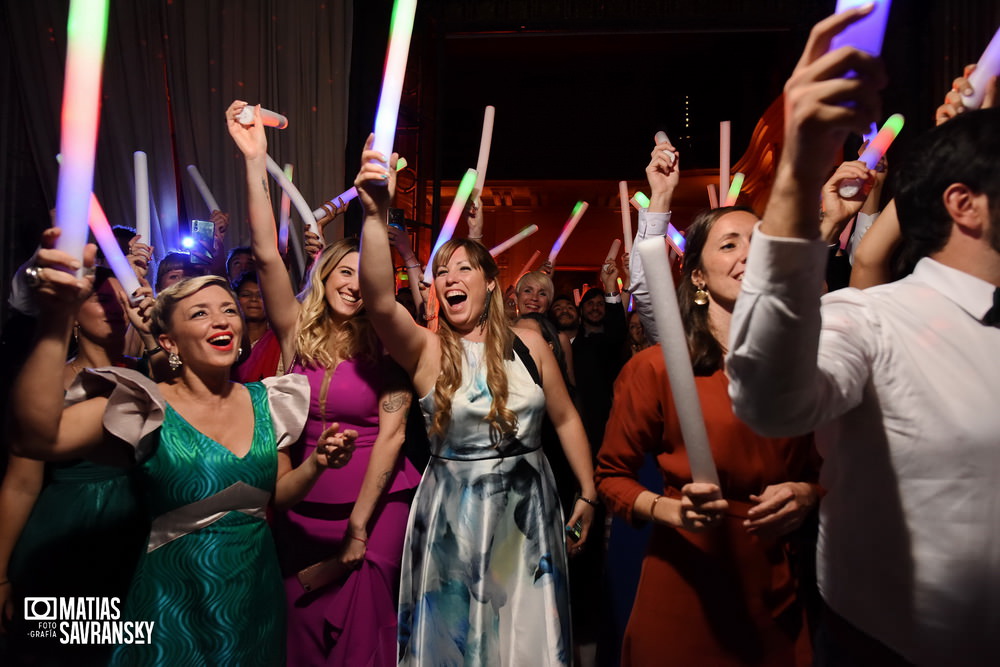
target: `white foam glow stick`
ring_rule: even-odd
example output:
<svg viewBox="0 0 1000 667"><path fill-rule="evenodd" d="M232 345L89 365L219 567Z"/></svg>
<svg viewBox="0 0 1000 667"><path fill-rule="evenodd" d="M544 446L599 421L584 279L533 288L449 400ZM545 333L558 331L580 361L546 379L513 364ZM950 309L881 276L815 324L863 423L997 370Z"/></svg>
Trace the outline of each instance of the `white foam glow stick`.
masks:
<svg viewBox="0 0 1000 667"><path fill-rule="evenodd" d="M490 250L491 256L495 257L504 252L527 237L532 235L538 231L538 225L532 224L496 246Z"/></svg>
<svg viewBox="0 0 1000 667"><path fill-rule="evenodd" d="M416 7L418 0L395 0L390 25L390 31L382 85L375 121L373 149L379 152L388 159L392 152L397 123L398 113Z"/></svg>
<svg viewBox="0 0 1000 667"><path fill-rule="evenodd" d="M340 194L327 201L325 205L335 209L341 205L346 204L357 197L358 193L356 187L352 187ZM326 215L326 211L322 206L312 211L314 219L318 220ZM397 162L396 172L402 171L408 164L405 158L400 157Z"/></svg>
<svg viewBox="0 0 1000 667"><path fill-rule="evenodd" d="M664 143L669 141L667 134L663 131L658 131L655 136L655 140L656 144ZM676 155L673 151L667 150L662 151L667 155L671 165L673 165L676 159Z"/></svg>
<svg viewBox="0 0 1000 667"><path fill-rule="evenodd" d="M142 298L134 298L136 291L140 289L140 284L134 270L121 249L101 205L95 195L91 193L89 208L89 226L94 235L108 265L112 270L130 300L134 304L139 302Z"/></svg>
<svg viewBox="0 0 1000 667"><path fill-rule="evenodd" d="M719 485L719 479L712 455L695 382L688 345L680 315L675 289L667 257L667 246L658 237L641 241L636 247L644 269L650 297L672 393L692 474L692 480Z"/></svg>
<svg viewBox="0 0 1000 667"><path fill-rule="evenodd" d="M262 122L265 127L274 127L278 129L283 129L287 128L289 123L287 117L276 112L261 107L260 110L260 115ZM254 120L254 106L250 105L246 105L237 118L238 122L244 125L252 125Z"/></svg>
<svg viewBox="0 0 1000 667"><path fill-rule="evenodd" d="M432 249L430 260L424 272L425 276L429 276L434 257L441 247L452 238L459 219L465 211L477 177L476 169L468 169L466 173L461 180L455 196L444 223Z"/></svg>
<svg viewBox="0 0 1000 667"><path fill-rule="evenodd" d="M740 172L736 172L733 176L724 205L725 206L735 206L737 202L744 180L744 174Z"/></svg>
<svg viewBox="0 0 1000 667"><path fill-rule="evenodd" d="M556 258L566 241L572 233L589 206L588 202L580 201L574 206L571 216L565 224L561 233L549 253L548 260L554 267Z"/></svg>
<svg viewBox="0 0 1000 667"><path fill-rule="evenodd" d="M969 86L973 89L970 96L962 95L962 104L969 109L979 109L982 104L988 80L994 76L1000 75L1000 29L999 27L978 61L975 69L968 77Z"/></svg>
<svg viewBox="0 0 1000 667"><path fill-rule="evenodd" d="M288 194L298 213L304 224L314 233L320 236L321 234L315 218L301 194L295 185L288 179L280 166L268 154L267 159L267 170L271 175L279 184L283 191Z"/></svg>
<svg viewBox="0 0 1000 667"><path fill-rule="evenodd" d="M150 216L148 170L147 155L141 151L135 151L133 155L135 183L135 225L137 234L141 237L141 242L148 245L153 245L150 229Z"/></svg>
<svg viewBox="0 0 1000 667"><path fill-rule="evenodd" d="M221 211L218 203L212 194L197 167L193 164L187 165L187 170L210 212Z"/></svg>
<svg viewBox="0 0 1000 667"><path fill-rule="evenodd" d="M484 117L479 154L476 169L478 175L471 199L477 199L481 194L484 186L491 145L495 114L495 107L491 106L487 106L484 113Z"/></svg>
<svg viewBox="0 0 1000 667"><path fill-rule="evenodd" d="M67 45L61 120L60 149L65 159L59 170L56 203L56 225L62 230L55 247L78 259L82 259L87 237L89 200L92 193L101 93L101 78L106 41L108 17L108 0L71 0L67 20Z"/></svg>
<svg viewBox="0 0 1000 667"><path fill-rule="evenodd" d="M621 210L623 237L625 245L625 252L630 254L632 250L632 246L633 238L632 234L631 215L629 207L628 186L627 181L620 181L619 186L620 204Z"/></svg>
<svg viewBox="0 0 1000 667"><path fill-rule="evenodd" d="M722 193L727 193L730 185L730 158L731 136L731 121L720 121L720 167L719 188L718 192L721 199Z"/></svg>
<svg viewBox="0 0 1000 667"><path fill-rule="evenodd" d="M535 250L529 260L525 264L517 275L517 279L519 280L521 276L531 271L541 254L541 251Z"/></svg>
<svg viewBox="0 0 1000 667"><path fill-rule="evenodd" d="M707 187L708 196L711 210L719 207L718 197L716 191L715 184L709 184Z"/></svg>
<svg viewBox="0 0 1000 667"><path fill-rule="evenodd" d="M289 233L290 214L291 200L286 192L282 191L279 210L280 211L279 224L277 239L279 253L283 255L287 252ZM286 163L283 170L287 179L291 182L293 177L293 164Z"/></svg>
<svg viewBox="0 0 1000 667"><path fill-rule="evenodd" d="M609 251L606 257L604 264L606 264L614 262L617 256L621 246L621 239L615 239L610 247Z"/></svg>

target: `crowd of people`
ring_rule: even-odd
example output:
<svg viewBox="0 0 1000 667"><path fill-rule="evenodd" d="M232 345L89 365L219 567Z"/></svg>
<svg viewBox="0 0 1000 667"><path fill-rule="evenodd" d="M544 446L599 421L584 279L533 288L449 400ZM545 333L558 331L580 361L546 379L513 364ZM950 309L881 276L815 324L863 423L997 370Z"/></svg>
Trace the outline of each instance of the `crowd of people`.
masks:
<svg viewBox="0 0 1000 667"><path fill-rule="evenodd" d="M506 285L482 238L483 213L475 202L467 212L468 235L447 240L432 258L417 258L405 232L388 225L398 161L365 145L355 183L364 217L360 239L305 239L312 262L300 282L279 251L266 164L267 140L258 108L248 123L239 99L226 110L226 126L245 163L251 245L223 252L227 215L215 211L216 245L202 257L170 251L155 266L148 241L123 230L119 239L143 287L128 295L89 245L81 260L56 249L56 226L15 276L11 305L38 328L22 344L7 403L8 459L0 493L0 663L14 665L824 665L988 665L1000 661L1000 537L997 533L1000 467L1000 365L1000 113L993 107L995 80L980 111L963 108L964 75L935 114L938 126L917 141L886 182L887 165L836 160L846 140L878 120L886 74L879 59L851 48L829 49L832 38L871 9L860 6L817 23L785 88L785 139L766 211L731 205L704 211L686 224L676 297L718 483L694 480L641 255L609 258L599 270L600 285L575 296L557 294L549 262ZM119 598L122 618L154 623L149 642L83 647L32 637L26 598ZM639 216L635 242L665 237L684 156L660 134L645 169L652 196ZM397 294L395 266L408 271L410 287ZM849 198L837 186L847 178L865 185Z"/></svg>

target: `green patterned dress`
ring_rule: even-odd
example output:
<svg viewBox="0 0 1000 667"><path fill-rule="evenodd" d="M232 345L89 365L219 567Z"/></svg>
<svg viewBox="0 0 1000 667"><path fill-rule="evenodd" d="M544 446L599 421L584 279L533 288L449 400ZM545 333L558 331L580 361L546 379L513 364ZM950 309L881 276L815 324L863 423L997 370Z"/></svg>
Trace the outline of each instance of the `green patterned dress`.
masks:
<svg viewBox="0 0 1000 667"><path fill-rule="evenodd" d="M304 424L309 388L299 376L286 376L248 385L256 421L250 451L242 458L195 429L165 402L154 384L133 373L101 370L116 382L105 416L106 429L137 448L139 486L145 495L152 520L150 536L122 611L122 620L155 622L150 643L119 646L111 663L117 665L214 666L229 665L282 665L285 657L284 592L271 533L265 521L265 509L275 488L278 448L295 442Z"/></svg>

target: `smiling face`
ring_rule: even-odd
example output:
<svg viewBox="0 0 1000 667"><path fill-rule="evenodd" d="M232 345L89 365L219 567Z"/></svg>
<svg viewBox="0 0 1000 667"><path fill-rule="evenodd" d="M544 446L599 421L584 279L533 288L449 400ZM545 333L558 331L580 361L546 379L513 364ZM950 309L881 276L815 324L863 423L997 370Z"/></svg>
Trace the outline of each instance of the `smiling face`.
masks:
<svg viewBox="0 0 1000 667"><path fill-rule="evenodd" d="M230 281L235 281L246 272L254 270L255 264L252 255L248 252L234 252L227 262Z"/></svg>
<svg viewBox="0 0 1000 667"><path fill-rule="evenodd" d="M249 322L256 322L265 320L266 316L261 291L258 283L251 280L246 280L239 288L237 294L240 307L243 313L244 319Z"/></svg>
<svg viewBox="0 0 1000 667"><path fill-rule="evenodd" d="M605 300L602 295L597 294L586 300L581 302L580 307L581 318L583 322L592 326L600 326L603 324L606 312Z"/></svg>
<svg viewBox="0 0 1000 667"><path fill-rule="evenodd" d="M561 298L551 305L550 317L555 321L557 328L561 331L573 330L579 326L579 313L575 305L569 299Z"/></svg>
<svg viewBox="0 0 1000 667"><path fill-rule="evenodd" d="M334 319L345 320L354 316L364 306L361 298L357 271L359 256L357 252L353 251L344 255L324 280L325 295L327 303L333 312Z"/></svg>
<svg viewBox="0 0 1000 667"><path fill-rule="evenodd" d="M517 312L521 315L534 312L539 313L546 313L550 306L552 295L548 286L534 279L530 276L526 276L518 287L517 294Z"/></svg>
<svg viewBox="0 0 1000 667"><path fill-rule="evenodd" d="M229 292L219 285L210 285L177 301L170 316L170 326L168 331L160 337L161 344L168 352L176 352L187 367L194 369L202 368L231 367L238 357L243 325L237 304Z"/></svg>
<svg viewBox="0 0 1000 667"><path fill-rule="evenodd" d="M722 216L716 220L709 231L701 256L700 267L693 270L691 274L691 280L696 287L707 290L710 301L731 313L742 286L742 280L752 232L757 220L756 216L746 211L733 211Z"/></svg>
<svg viewBox="0 0 1000 667"><path fill-rule="evenodd" d="M487 280L484 270L473 265L464 247L460 246L451 255L447 262L437 267L434 279L434 285L441 307L441 311L451 326L459 332L466 333L475 329L484 308L487 292L496 288L495 280Z"/></svg>
<svg viewBox="0 0 1000 667"><path fill-rule="evenodd" d="M79 327L79 335L87 338L102 345L115 340L121 340L125 334L127 323L124 311L119 300L120 287L116 278L107 278L81 305L77 313L77 323Z"/></svg>

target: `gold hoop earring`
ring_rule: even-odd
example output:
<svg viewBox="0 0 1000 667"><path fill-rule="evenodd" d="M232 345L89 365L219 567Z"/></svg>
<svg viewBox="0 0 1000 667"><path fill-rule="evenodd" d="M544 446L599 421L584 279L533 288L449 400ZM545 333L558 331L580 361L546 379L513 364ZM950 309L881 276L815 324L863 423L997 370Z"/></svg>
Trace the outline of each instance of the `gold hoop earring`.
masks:
<svg viewBox="0 0 1000 667"><path fill-rule="evenodd" d="M704 289L704 285L700 287L698 287L693 296L693 301L696 305L701 306L706 306L709 302L709 293Z"/></svg>

